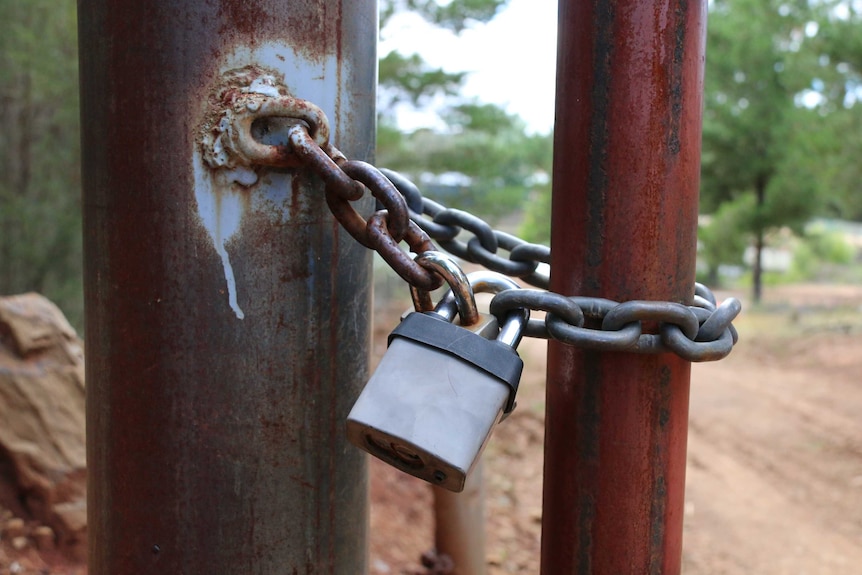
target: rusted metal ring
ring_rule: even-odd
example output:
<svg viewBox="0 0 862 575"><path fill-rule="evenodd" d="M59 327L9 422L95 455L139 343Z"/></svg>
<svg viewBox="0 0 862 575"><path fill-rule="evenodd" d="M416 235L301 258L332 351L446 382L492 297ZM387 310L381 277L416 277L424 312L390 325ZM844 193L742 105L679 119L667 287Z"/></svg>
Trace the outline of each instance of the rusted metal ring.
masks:
<svg viewBox="0 0 862 575"><path fill-rule="evenodd" d="M399 276L410 285L419 289L430 292L440 287L444 281L442 277L416 263L410 255L401 249L397 242L389 233L387 219L388 215L385 209L377 212L369 218L366 228L365 238L368 243L367 247L375 250ZM419 253L438 250L426 233L412 222L409 222L407 232L403 239L414 253Z"/></svg>
<svg viewBox="0 0 862 575"><path fill-rule="evenodd" d="M409 289L414 306L415 311L420 312L430 312L435 310L436 308L429 291L420 289L413 285L409 285Z"/></svg>
<svg viewBox="0 0 862 575"><path fill-rule="evenodd" d="M389 233L396 243L401 241L405 236L409 227L410 219L406 202L404 198L388 178L376 168L370 164L360 161L345 161L339 167L351 178L362 183L371 191L372 195L382 203L387 213L386 222Z"/></svg>
<svg viewBox="0 0 862 575"><path fill-rule="evenodd" d="M326 151L320 147L303 126L292 126L288 133L288 140L291 144L292 149L299 159L323 180L328 190L332 190L336 195L346 200L355 201L361 199L365 192L365 187L345 173Z"/></svg>
<svg viewBox="0 0 862 575"><path fill-rule="evenodd" d="M325 199L331 213L346 231L358 242L365 247L371 249L375 249L369 238L369 227L366 221L347 200L338 194L333 187L327 186L325 189Z"/></svg>
<svg viewBox="0 0 862 575"><path fill-rule="evenodd" d="M292 158L293 150L289 147L264 144L255 139L252 133L252 125L256 120L272 117L279 117L292 119L302 122L309 135L319 146L323 146L328 142L330 134L328 119L322 110L311 102L290 96L266 97L252 93L237 99L234 106L230 132L230 142L235 151L251 164L281 167L298 167L298 159Z"/></svg>

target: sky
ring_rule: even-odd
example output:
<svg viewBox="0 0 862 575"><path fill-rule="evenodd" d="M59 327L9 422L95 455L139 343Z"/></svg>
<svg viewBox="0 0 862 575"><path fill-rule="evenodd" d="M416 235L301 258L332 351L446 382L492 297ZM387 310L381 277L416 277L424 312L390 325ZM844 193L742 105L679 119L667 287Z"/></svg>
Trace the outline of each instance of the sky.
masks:
<svg viewBox="0 0 862 575"><path fill-rule="evenodd" d="M381 56L394 49L404 54L418 53L433 67L441 67L449 72L469 72L463 91L464 95L486 103L494 103L523 118L531 132L546 133L552 129L554 117L554 100L557 0L512 0L490 23L475 25L459 35L437 28L411 13L395 15L383 32L379 49ZM397 118L403 129L413 129L424 126L440 126L441 120L433 114L425 113L416 114L401 110Z"/></svg>

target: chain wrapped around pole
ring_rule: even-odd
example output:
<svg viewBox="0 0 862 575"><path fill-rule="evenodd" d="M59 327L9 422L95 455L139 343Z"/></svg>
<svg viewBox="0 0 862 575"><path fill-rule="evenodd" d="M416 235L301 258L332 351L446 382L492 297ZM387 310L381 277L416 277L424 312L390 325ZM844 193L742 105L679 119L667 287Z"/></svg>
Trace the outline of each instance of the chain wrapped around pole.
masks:
<svg viewBox="0 0 862 575"><path fill-rule="evenodd" d="M329 122L321 110L309 102L283 96L256 109L254 119L268 115L297 121L289 127L285 145L267 145L253 140L248 114L238 115L231 128L232 138L222 143L227 148L233 145L249 162L289 168L304 165L324 181L327 205L335 218L354 239L367 248L375 250L412 289L427 293L442 286L443 279L437 272L416 262L399 244L405 242L413 254L436 250L435 240L445 252L542 289L510 289L496 295L491 302L491 313L501 318L512 309L524 308L547 312L544 319L530 319L524 336L557 340L584 349L638 353L674 353L690 362L713 361L728 356L739 337L732 323L742 309L739 301L731 296L718 305L713 294L704 284L694 284L690 306L679 302L643 301L618 302L606 299L574 296L568 297L547 291L550 281L550 248L492 228L488 223L470 212L449 208L425 197L414 183L398 172L347 159L328 139ZM350 204L364 197L367 190L377 201L376 211L367 220ZM658 324L654 334L644 330ZM458 239L465 230L473 236Z"/></svg>

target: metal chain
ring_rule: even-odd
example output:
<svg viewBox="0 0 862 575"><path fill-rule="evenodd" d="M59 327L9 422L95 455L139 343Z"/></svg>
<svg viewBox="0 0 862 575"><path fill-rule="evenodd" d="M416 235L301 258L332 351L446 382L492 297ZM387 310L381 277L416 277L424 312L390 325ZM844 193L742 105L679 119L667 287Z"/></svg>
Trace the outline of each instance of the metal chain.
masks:
<svg viewBox="0 0 862 575"><path fill-rule="evenodd" d="M490 304L490 312L500 318L516 307L546 312L545 319L530 319L524 336L555 340L584 349L641 353L672 352L689 361L713 361L727 356L739 337L732 323L741 310L741 303L731 296L718 305L712 292L703 284L695 284L693 305L660 301L636 301L620 302L599 298L561 295L548 291L550 274L540 270L540 264L550 264L550 247L527 242L515 236L492 228L487 222L468 212L450 208L424 197L416 185L400 173L375 167L365 162L349 160L327 140L321 143L321 134L329 134L325 115L315 109L313 127L305 116L297 116L298 123L289 128L287 146L247 145L243 151L253 162L258 154L266 165L279 165L275 158L296 158L324 181L327 204L333 215L353 238L361 244L376 251L401 278L417 290L431 291L441 286L444 280L438 273L419 264L398 245L404 241L415 254L436 250L433 240L449 253L498 273L517 278L540 289L510 289L495 295ZM350 204L365 197L366 188L377 201L376 212L366 220ZM658 333L644 333L644 323L658 324ZM463 231L471 233L473 237L457 239ZM502 251L508 252L508 258L498 254ZM234 126L241 131L246 126Z"/></svg>

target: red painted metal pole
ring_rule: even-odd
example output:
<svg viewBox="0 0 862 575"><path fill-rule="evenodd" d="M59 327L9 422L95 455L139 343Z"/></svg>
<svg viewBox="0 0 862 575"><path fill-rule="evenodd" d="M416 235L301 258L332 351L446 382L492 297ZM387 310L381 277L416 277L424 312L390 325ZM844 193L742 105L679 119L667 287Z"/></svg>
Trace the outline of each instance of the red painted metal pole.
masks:
<svg viewBox="0 0 862 575"><path fill-rule="evenodd" d="M552 235L552 290L561 293L603 297L619 301L642 299L691 303L695 265L706 6L705 0L560 0ZM675 574L680 572L690 364L670 354L655 356L585 351L551 342L549 349L542 556L542 574Z"/></svg>
<svg viewBox="0 0 862 575"><path fill-rule="evenodd" d="M200 141L213 91L237 70L272 73L297 96L319 104L330 118L335 142L352 158L367 158L373 149L377 19L375 3L328 0L90 0L79 2L81 56L85 241L90 573L94 575L351 574L367 571L367 470L364 456L345 442L344 420L367 376L371 253L345 235L327 210L320 182L306 172L261 168L215 173L202 164Z"/></svg>

